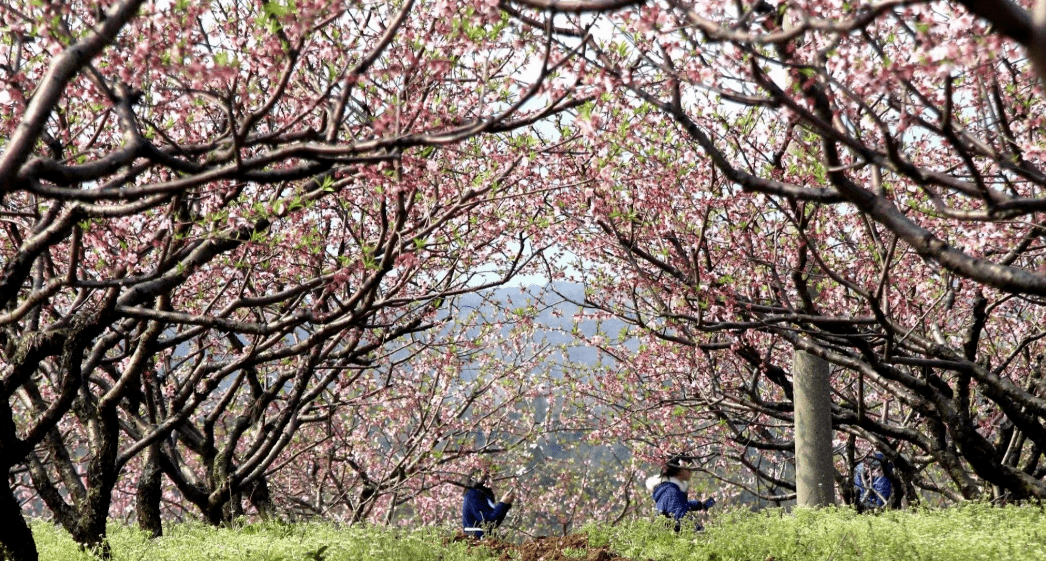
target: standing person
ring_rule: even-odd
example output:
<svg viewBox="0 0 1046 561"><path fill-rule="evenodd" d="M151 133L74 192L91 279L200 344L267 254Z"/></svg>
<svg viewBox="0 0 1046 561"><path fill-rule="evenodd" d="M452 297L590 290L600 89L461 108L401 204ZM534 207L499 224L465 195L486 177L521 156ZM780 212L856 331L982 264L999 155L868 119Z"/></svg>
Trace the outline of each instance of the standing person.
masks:
<svg viewBox="0 0 1046 561"><path fill-rule="evenodd" d="M489 476L485 474L479 479L474 481L465 489L462 513L463 530L466 534L480 539L487 533L501 525L513 503L515 496L515 490L510 490L500 501L495 503L495 496L493 491L490 487L486 486Z"/></svg>
<svg viewBox="0 0 1046 561"><path fill-rule="evenodd" d="M680 529L682 519L688 512L707 510L715 504L714 498L709 498L703 501L690 501L687 496L691 472L686 463L688 459L682 456L674 456L669 461L662 465L659 475L650 477L646 481L646 486L651 492L658 512L675 520L674 528L677 533ZM696 530L703 530L701 523L696 523Z"/></svg>

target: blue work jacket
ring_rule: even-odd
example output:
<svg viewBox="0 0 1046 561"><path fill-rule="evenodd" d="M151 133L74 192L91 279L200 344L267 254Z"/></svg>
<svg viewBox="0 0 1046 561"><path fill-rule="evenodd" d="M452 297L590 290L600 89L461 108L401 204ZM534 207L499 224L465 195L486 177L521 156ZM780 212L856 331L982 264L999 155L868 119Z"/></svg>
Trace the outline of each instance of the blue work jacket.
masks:
<svg viewBox="0 0 1046 561"><path fill-rule="evenodd" d="M467 490L464 496L462 515L462 522L465 533L474 537L481 538L485 533L501 525L512 505L501 502L495 503L493 491L489 487L478 486Z"/></svg>

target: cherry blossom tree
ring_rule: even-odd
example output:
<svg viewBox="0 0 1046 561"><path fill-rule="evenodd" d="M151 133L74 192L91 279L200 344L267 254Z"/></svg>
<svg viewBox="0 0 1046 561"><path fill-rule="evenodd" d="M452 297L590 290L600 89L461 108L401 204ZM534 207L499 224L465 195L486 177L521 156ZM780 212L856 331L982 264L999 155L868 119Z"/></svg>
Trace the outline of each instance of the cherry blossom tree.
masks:
<svg viewBox="0 0 1046 561"><path fill-rule="evenodd" d="M437 484L500 464L535 467L556 433L582 435L614 469L609 475L588 458L544 461L550 471L498 476L534 481L532 518L568 528L586 515L612 521L638 508L632 495L641 462L655 462L667 451L690 451L708 473L773 501L790 496L794 414L790 360L797 349L830 362L840 483L860 457L878 450L891 460L904 496L1041 498L1046 493L1042 385L1043 268L1041 90L1043 22L1013 2L886 0L878 3L733 1L528 0L478 3L233 0L155 2L120 0L103 6L81 1L3 4L0 174L0 464L14 479L0 494L0 511L10 523L0 545L15 560L38 558L17 494L28 488L84 546L104 548L106 516L133 495L141 524L157 534L165 499L193 509L211 523L229 523L250 503L261 514L276 507L355 521L434 516L456 500ZM552 375L545 350L516 348L527 329L481 339L446 314L466 296L540 267L557 281L579 271L591 317L624 319L628 329L587 339L614 359L587 372Z"/></svg>
<svg viewBox="0 0 1046 561"><path fill-rule="evenodd" d="M530 445L556 428L546 404L564 383L553 375L561 361L561 350L540 338L529 311L499 311L497 302L487 302L479 309L463 309L438 330L412 336L408 345L384 359L382 368L347 387L348 391L334 392L328 406L333 414L296 435L296 441L281 458L282 465L295 464L295 469L277 469L271 483L282 512L303 517L319 517L351 523L403 521L410 524L439 524L460 513L461 490L471 477L485 471L509 482L515 478Z"/></svg>
<svg viewBox="0 0 1046 561"><path fill-rule="evenodd" d="M443 393L437 357L404 370L396 352L416 353L409 341L442 324L440 311L462 295L499 285L535 264L545 242L524 232L539 219L529 197L543 192L539 170L547 149L527 127L582 104L590 95L570 81L548 79L575 53L552 40L546 16L526 5L461 5L451 2L246 1L154 2L123 0L104 5L93 2L4 3L0 8L4 28L0 176L0 334L2 394L0 401L1 468L16 475L14 486L0 491L0 510L9 522L0 545L13 560L38 557L14 490L26 483L80 544L105 550L106 517L114 507L114 489L135 482L140 521L158 534L160 501L171 494L167 481L211 523L230 521L248 497L261 512L271 507L270 475L296 446L357 404L390 411L398 397L373 384L384 376L420 377L419 387ZM388 477L365 474L384 492ZM385 420L357 415L372 428ZM433 455L442 445L431 444L421 454Z"/></svg>
<svg viewBox="0 0 1046 561"><path fill-rule="evenodd" d="M1042 265L1042 88L1029 61L1040 60L1039 34L1025 4L911 1L866 2L662 2L578 23L607 31L593 36L578 71L606 89L606 95L577 111L576 129L586 135L586 147L554 174L581 186L557 200L557 212L573 221L578 264L589 287L586 305L629 322L644 343L637 352L606 344L631 369L617 409L645 429L664 425L657 449L695 447L721 459L708 470L720 474L723 459L747 466L774 498L793 487L786 470L774 471L791 457L793 408L790 363L797 349L832 363L833 421L837 437L840 483L862 455L878 450L896 465L897 485L913 501L917 489L950 497L1041 498L1046 492L1042 462L1046 408L1042 396L1042 303L1046 278ZM689 431L665 417L681 404L700 412Z"/></svg>

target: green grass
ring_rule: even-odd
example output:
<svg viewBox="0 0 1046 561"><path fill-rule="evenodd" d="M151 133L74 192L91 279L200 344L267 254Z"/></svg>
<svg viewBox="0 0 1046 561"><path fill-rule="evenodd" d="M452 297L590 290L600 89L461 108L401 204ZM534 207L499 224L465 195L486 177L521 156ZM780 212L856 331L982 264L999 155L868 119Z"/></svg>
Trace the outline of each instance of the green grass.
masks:
<svg viewBox="0 0 1046 561"><path fill-rule="evenodd" d="M250 524L234 529L216 528L196 523L168 525L162 538L150 541L145 534L133 528L110 525L110 540L114 561L427 561L478 561L491 559L479 549L469 552L467 543L442 543L453 532L434 528L405 531L361 526L343 527L323 523L293 524L268 523ZM36 523L32 527L42 561L97 561L94 557L81 551L64 530L46 523Z"/></svg>
<svg viewBox="0 0 1046 561"><path fill-rule="evenodd" d="M706 532L673 534L662 520L637 520L617 527L591 526L584 530L590 537L590 546L608 544L616 554L640 561L767 561L807 561L896 560L944 561L991 560L1046 561L1046 510L1036 506L995 508L981 503L945 509L901 511L859 515L848 509L796 510L791 513L775 510L754 514L744 511L722 511L707 522ZM486 561L498 558L483 548L469 548L467 543L449 541L454 532L448 528L401 530L363 526L339 527L332 524L298 524L258 523L231 529L220 529L197 524L170 525L161 539L151 541L135 529L113 525L110 538L115 561ZM63 530L39 521L33 525L42 561L86 561L93 558L78 548ZM586 559L586 550L570 548L564 552L568 558ZM519 551L509 551L509 558L520 558Z"/></svg>
<svg viewBox="0 0 1046 561"><path fill-rule="evenodd" d="M898 511L859 515L850 509L797 509L789 514L775 509L756 514L739 511L722 513L710 521L705 532L676 535L663 529L661 523L637 522L623 528L589 528L589 533L621 555L635 559L686 561L764 561L772 556L775 561L833 561L876 560L963 561L986 560L1046 561L1046 512L1038 506L996 508L983 504L971 504L947 509Z"/></svg>

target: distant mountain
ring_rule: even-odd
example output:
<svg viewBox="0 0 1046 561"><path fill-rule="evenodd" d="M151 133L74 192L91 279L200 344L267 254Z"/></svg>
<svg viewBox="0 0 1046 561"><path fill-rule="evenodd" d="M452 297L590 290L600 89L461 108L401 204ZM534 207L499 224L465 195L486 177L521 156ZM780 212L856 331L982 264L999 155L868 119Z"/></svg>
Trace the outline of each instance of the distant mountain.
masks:
<svg viewBox="0 0 1046 561"><path fill-rule="evenodd" d="M575 302L584 302L584 286L576 283L558 282L544 287L538 286L502 288L463 296L458 303L461 315L477 311L494 321L501 311L529 307L539 310L535 320L544 328L537 329L534 336L536 340L544 340L554 345L568 345L569 360L589 365L595 365L600 359L600 350L583 344L572 334L575 318L582 310ZM586 320L579 325L579 332L586 337L593 337L599 329L610 337L616 337L626 325L623 321L615 319L602 321ZM602 360L606 361L608 357L604 355Z"/></svg>

